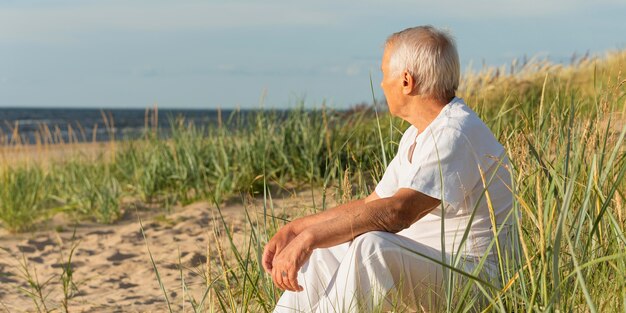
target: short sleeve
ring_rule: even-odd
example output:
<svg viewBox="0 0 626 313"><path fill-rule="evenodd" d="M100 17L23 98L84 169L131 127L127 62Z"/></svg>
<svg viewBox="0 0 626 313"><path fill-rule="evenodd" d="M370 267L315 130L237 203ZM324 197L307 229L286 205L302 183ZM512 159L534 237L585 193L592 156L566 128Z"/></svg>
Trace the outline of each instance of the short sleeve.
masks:
<svg viewBox="0 0 626 313"><path fill-rule="evenodd" d="M397 153L396 155L388 165L382 178L375 188L375 192L379 197L384 198L390 197L394 195L398 189L399 175L398 176L400 166L399 161L399 157Z"/></svg>
<svg viewBox="0 0 626 313"><path fill-rule="evenodd" d="M420 150L414 152L411 170L400 179L398 188L409 188L440 200L451 205L457 210L461 208L467 194L469 194L480 180L480 174L476 157L466 136L456 129L445 127L423 133L424 138Z"/></svg>

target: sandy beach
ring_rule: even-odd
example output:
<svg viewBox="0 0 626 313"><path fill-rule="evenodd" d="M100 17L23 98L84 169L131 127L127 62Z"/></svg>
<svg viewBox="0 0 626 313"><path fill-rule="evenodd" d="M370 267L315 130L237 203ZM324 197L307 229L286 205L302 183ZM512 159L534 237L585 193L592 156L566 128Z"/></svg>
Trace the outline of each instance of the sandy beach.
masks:
<svg viewBox="0 0 626 313"><path fill-rule="evenodd" d="M153 255L168 293L174 311L182 311L184 292L190 293L197 299L202 297L206 281L202 276L218 263L216 251L221 244L226 260L232 260L225 236L215 234L215 230L223 229L217 207L207 202L199 202L183 207L176 207L171 214L155 213L155 209L148 211L126 212L122 221L112 225L81 223L76 226L75 238L72 242L74 227L68 225L63 216L57 216L46 226L47 230L24 234L12 234L0 229L0 311L18 312L38 310L24 291L30 289L24 274L25 267L44 284L42 291L46 298L47 310L62 311L63 289L60 277L73 244L77 245L72 261L73 277L77 290L69 300L70 312L164 312L168 309L151 264L147 246ZM246 243L250 228L245 212L249 211L252 222L262 220L264 201L262 196L254 198L246 197L232 198L220 206L225 221L233 231L234 242L241 250ZM287 218L312 212L315 204L319 208L322 201L322 192L307 190L286 192L272 196L275 214ZM179 264L183 265L184 278L189 290L183 291L181 284ZM143 238L138 219L141 218L148 242ZM327 191L327 206L335 198ZM192 309L187 302L186 310Z"/></svg>

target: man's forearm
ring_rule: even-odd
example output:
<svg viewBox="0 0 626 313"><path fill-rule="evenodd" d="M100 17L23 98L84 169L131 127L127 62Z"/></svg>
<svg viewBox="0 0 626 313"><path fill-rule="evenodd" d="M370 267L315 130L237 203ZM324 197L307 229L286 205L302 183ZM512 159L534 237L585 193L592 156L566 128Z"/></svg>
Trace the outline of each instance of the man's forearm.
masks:
<svg viewBox="0 0 626 313"><path fill-rule="evenodd" d="M395 233L409 226L415 217L407 217L397 201L391 198L385 198L366 203L359 203L359 207L352 210L338 210L333 218L321 223L310 225L302 231L302 235L306 237L312 249L329 247L346 242L361 234L370 231L380 230Z"/></svg>
<svg viewBox="0 0 626 313"><path fill-rule="evenodd" d="M360 202L353 208L349 210L338 210L333 218L321 223L310 225L300 233L306 239L310 249L323 248L329 247L346 242L363 233L375 230L396 233L406 228L427 214L440 204L440 201L413 190L404 189L392 197L379 199L369 202Z"/></svg>
<svg viewBox="0 0 626 313"><path fill-rule="evenodd" d="M291 222L290 226L294 232L294 233L299 234L304 230L314 225L330 220L331 220L343 215L344 211L349 211L357 209L361 207L365 204L365 199L358 199L332 208L325 211L319 212L315 214L299 218Z"/></svg>

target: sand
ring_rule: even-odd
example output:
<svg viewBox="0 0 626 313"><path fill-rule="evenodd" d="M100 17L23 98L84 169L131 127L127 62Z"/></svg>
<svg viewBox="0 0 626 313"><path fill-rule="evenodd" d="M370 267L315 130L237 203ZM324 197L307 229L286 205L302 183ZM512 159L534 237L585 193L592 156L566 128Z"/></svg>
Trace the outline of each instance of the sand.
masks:
<svg viewBox="0 0 626 313"><path fill-rule="evenodd" d="M167 306L152 267L149 254L139 226L138 215L142 219L149 248L156 262L171 300L174 311L182 311L182 290L179 274L179 253L189 291L198 300L206 282L197 273L205 273L207 269L207 254L213 267L217 265L216 240L213 227L222 222L212 220L219 215L216 206L204 201L177 208L171 214L155 213L155 211L127 213L124 220L114 225L102 225L83 222L76 226L76 249L71 263L74 271L73 281L77 284L77 291L69 300L70 312L167 312ZM35 272L40 282L50 281L42 289L47 296L46 307L62 313L63 288L59 278L72 245L73 226L58 227L68 222L61 216L54 219L46 230L25 234L10 234L0 228L0 306L0 311L19 312L37 310L32 300L18 289L29 289L22 270L25 259L32 276ZM220 206L226 221L234 231L235 244L240 248L246 241L249 228L244 211L248 209L253 220L263 217L263 198L240 197L228 201ZM305 190L298 192L288 192L274 198L275 214L290 217L311 213L315 202L318 209L322 201L322 192ZM226 258L230 258L224 236L217 237L226 247ZM327 193L327 205L331 205L334 195ZM186 303L186 311L192 308Z"/></svg>

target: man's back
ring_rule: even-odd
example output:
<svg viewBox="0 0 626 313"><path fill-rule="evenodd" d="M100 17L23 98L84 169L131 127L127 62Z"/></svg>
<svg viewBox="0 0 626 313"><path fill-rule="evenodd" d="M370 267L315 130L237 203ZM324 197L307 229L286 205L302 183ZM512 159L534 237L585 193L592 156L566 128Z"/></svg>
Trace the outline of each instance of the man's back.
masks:
<svg viewBox="0 0 626 313"><path fill-rule="evenodd" d="M413 225L399 233L437 249L441 249L441 232L443 223L445 237L443 238L447 253L457 252L465 231L469 227L467 241L461 251L470 256L482 256L493 237L492 226L504 224L507 216L511 210L512 200L510 164L503 148L486 125L478 117L460 98L454 98L440 113L427 128L420 132L413 126L408 127L401 139L397 154L390 164L376 191L382 197L390 197L400 188L410 188L444 201L443 205L436 208ZM415 146L412 156L409 155L410 147L415 142ZM496 221L492 222L490 216L491 210ZM512 222L511 216L507 224Z"/></svg>

